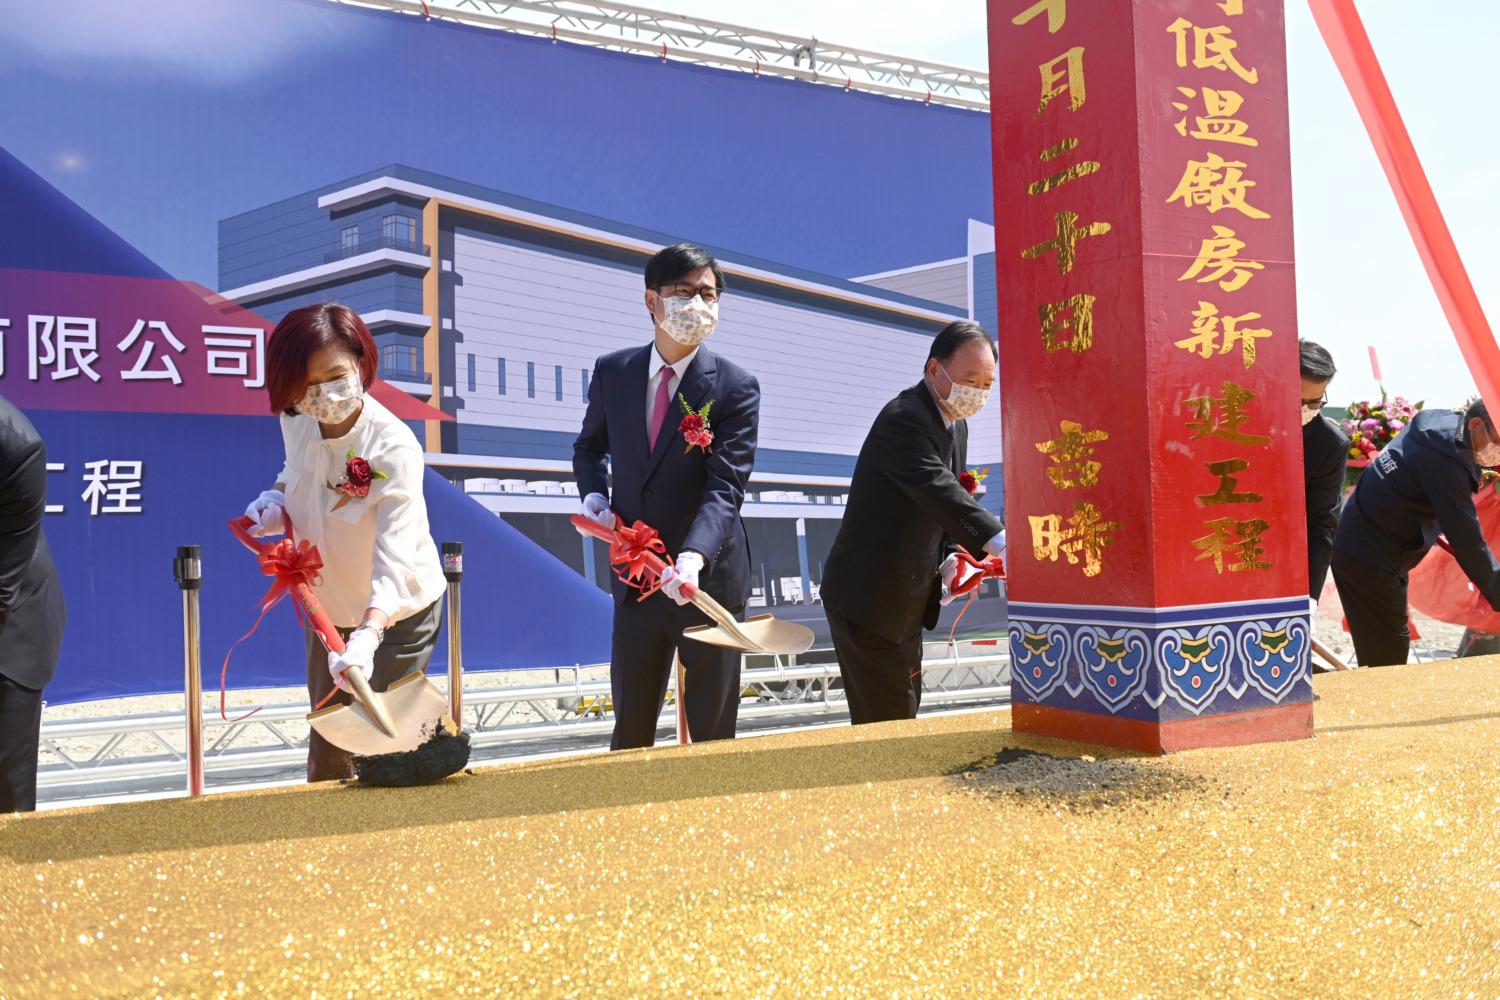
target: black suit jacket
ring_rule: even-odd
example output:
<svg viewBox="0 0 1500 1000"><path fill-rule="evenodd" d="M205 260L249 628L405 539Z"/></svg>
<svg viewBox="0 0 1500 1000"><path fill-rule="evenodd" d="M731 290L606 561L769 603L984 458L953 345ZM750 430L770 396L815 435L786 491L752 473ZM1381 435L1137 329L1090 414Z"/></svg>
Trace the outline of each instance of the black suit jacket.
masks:
<svg viewBox="0 0 1500 1000"><path fill-rule="evenodd" d="M1321 415L1303 427L1303 442L1310 593L1313 599L1320 597L1328 571L1342 497L1350 440L1336 424Z"/></svg>
<svg viewBox="0 0 1500 1000"><path fill-rule="evenodd" d="M941 587L937 572L952 540L982 559L984 544L1004 527L959 484L955 469L962 470L966 461L967 423L955 421L953 446L937 405L925 383L918 383L889 402L877 417L859 453L841 526L825 565L821 593L825 605L852 622L890 641L903 642L936 624Z"/></svg>
<svg viewBox="0 0 1500 1000"><path fill-rule="evenodd" d="M41 689L51 680L56 668L66 616L63 596L42 526L46 497L46 449L39 435L22 412L0 396L0 674L27 688Z"/></svg>
<svg viewBox="0 0 1500 1000"><path fill-rule="evenodd" d="M581 497L596 492L610 498L612 509L627 526L640 519L659 532L671 558L688 548L706 557L699 583L719 604L732 609L747 602L751 584L748 540L740 512L756 449L760 392L758 380L742 368L701 346L676 389L696 411L712 399L708 420L714 437L709 454L696 446L689 449L678 428L683 412L675 397L653 450L647 449L646 392L654 357L653 344L604 354L596 362L581 432L575 442L573 466ZM615 577L611 589L617 602L636 592ZM679 610L692 614L690 605Z"/></svg>

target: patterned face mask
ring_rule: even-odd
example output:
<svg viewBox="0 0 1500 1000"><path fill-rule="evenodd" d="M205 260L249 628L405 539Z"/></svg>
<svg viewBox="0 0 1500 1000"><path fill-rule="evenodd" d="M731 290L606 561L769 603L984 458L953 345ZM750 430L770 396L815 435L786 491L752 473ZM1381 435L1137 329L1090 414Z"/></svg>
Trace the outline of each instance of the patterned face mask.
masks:
<svg viewBox="0 0 1500 1000"><path fill-rule="evenodd" d="M1494 468L1500 465L1500 443L1493 442L1485 448L1474 453L1474 461L1480 466L1486 468Z"/></svg>
<svg viewBox="0 0 1500 1000"><path fill-rule="evenodd" d="M946 408L954 420L962 420L974 416L986 405L990 394L990 390L956 383L943 367L944 374L948 376L951 386L948 398L943 401Z"/></svg>
<svg viewBox="0 0 1500 1000"><path fill-rule="evenodd" d="M664 315L661 325L673 340L685 346L698 346L712 334L718 321L718 303L705 303L696 294L693 298L664 297Z"/></svg>
<svg viewBox="0 0 1500 1000"><path fill-rule="evenodd" d="M358 411L363 395L363 387L357 375L350 375L337 380L309 386L296 408L300 412L311 416L321 424L339 424Z"/></svg>

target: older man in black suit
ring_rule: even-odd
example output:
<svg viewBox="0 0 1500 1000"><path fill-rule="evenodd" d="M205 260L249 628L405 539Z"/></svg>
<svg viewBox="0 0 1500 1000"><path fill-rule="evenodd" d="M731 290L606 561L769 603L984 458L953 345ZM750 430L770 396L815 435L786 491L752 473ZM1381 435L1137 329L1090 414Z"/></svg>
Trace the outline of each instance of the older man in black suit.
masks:
<svg viewBox="0 0 1500 1000"><path fill-rule="evenodd" d="M46 450L40 436L22 412L0 396L0 813L35 810L37 758L43 689L55 672L66 615L62 593L42 526L46 492Z"/></svg>
<svg viewBox="0 0 1500 1000"><path fill-rule="evenodd" d="M1004 527L958 482L967 458L967 420L985 406L996 371L997 351L994 341L978 324L962 320L948 325L934 338L925 367L924 379L889 402L877 417L858 456L842 525L825 565L821 591L854 724L915 717L921 698L921 631L936 626L942 587L957 576L959 545L977 557L1004 553Z"/></svg>

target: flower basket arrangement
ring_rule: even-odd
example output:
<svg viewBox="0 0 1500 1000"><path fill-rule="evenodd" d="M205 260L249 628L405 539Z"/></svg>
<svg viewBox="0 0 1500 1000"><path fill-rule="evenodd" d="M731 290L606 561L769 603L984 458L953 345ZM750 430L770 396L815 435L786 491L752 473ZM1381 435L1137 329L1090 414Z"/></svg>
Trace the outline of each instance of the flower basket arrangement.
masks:
<svg viewBox="0 0 1500 1000"><path fill-rule="evenodd" d="M1379 402L1362 401L1351 403L1347 409L1347 418L1342 421L1342 428L1350 438L1348 462L1352 482L1361 470L1403 430L1424 404L1421 400L1413 403L1400 396L1390 399L1383 389Z"/></svg>

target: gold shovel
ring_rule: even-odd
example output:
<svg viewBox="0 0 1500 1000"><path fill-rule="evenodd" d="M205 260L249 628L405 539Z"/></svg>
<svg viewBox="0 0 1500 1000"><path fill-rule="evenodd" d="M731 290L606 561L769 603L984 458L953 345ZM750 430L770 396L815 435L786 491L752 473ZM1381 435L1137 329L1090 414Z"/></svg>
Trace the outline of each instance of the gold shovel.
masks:
<svg viewBox="0 0 1500 1000"><path fill-rule="evenodd" d="M718 624L695 626L682 631L685 637L708 643L751 652L785 655L799 654L809 649L815 640L814 632L805 626L778 620L768 613L738 623L731 614L703 590L690 584L683 584L681 594ZM618 533L597 523L582 515L573 515L572 522L582 532L612 543L618 540ZM650 551L641 556L644 564L653 577L659 577L668 564Z"/></svg>

